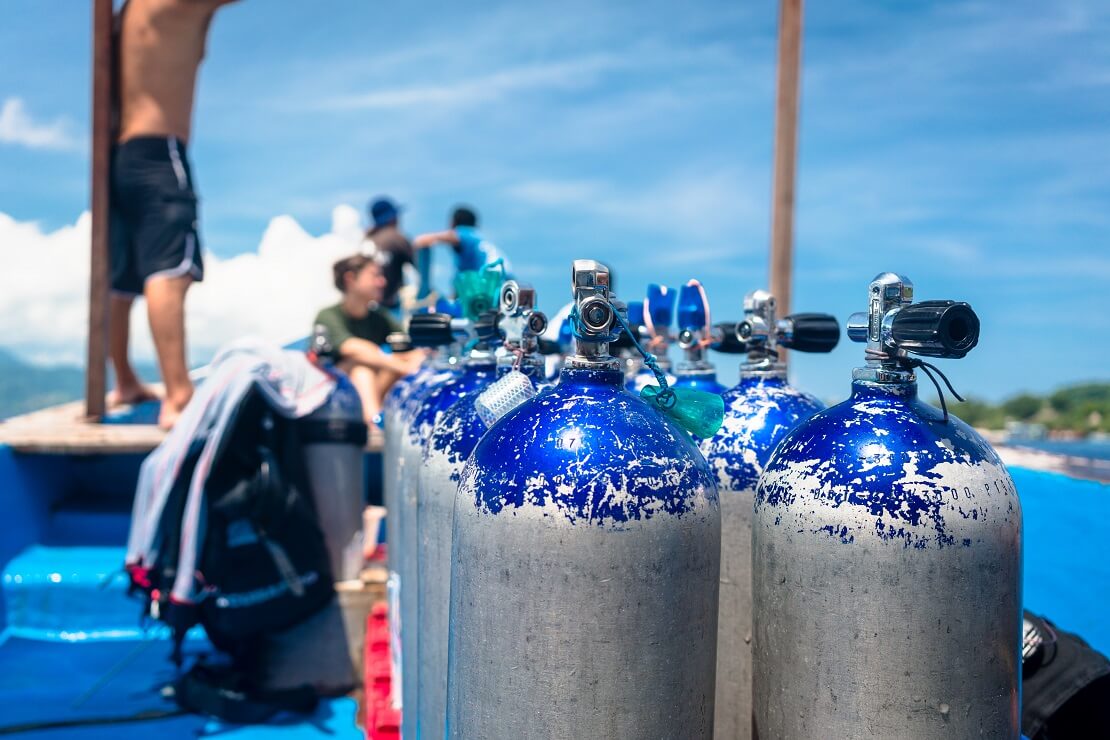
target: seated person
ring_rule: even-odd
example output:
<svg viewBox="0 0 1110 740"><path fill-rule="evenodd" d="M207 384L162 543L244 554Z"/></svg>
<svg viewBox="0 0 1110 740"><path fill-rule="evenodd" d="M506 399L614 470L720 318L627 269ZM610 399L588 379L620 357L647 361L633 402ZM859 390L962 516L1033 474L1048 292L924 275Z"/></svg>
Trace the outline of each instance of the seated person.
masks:
<svg viewBox="0 0 1110 740"><path fill-rule="evenodd" d="M337 261L333 267L335 286L343 294L339 304L322 309L317 315L314 323L325 328L334 351L334 360L337 367L345 372L359 393L363 406L364 417L368 424L375 424L380 415L384 397L396 380L417 370L426 355L420 351L392 354L381 350L388 335L402 330L390 314L377 304L382 298L386 282L379 265L369 256L356 255Z"/></svg>

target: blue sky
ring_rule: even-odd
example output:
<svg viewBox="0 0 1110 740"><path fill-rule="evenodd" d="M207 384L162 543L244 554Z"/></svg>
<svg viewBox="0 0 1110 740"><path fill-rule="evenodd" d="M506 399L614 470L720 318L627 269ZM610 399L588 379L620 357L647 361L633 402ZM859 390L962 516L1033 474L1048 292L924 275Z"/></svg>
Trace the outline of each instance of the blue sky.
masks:
<svg viewBox="0 0 1110 740"><path fill-rule="evenodd" d="M552 314L566 299L570 259L590 256L610 263L622 298L636 299L651 280L676 285L693 276L704 281L717 318L737 317L744 292L766 285L777 3L661 2L428 3L244 1L217 14L201 76L191 149L201 197L203 239L217 258L254 252L271 218L287 214L313 235L329 231L334 207L388 191L407 205L406 227L415 232L439 227L458 200L478 206L488 235L511 257L519 276L536 284L542 305ZM915 280L918 298L968 299L984 320L981 346L963 362L945 364L958 390L989 398L1110 375L1110 78L1110 6L1093 1L1047 3L808 3L806 18L796 236L794 309L847 315L863 308L867 282L880 270L898 270ZM48 232L74 224L87 203L88 16L83 3L8 0L0 33L0 104L10 107L0 118L0 213ZM845 341L831 357L796 359L795 382L826 398L842 397L862 348ZM24 265L24 274L0 274L0 285L49 281L53 265ZM722 378L735 378L734 359L720 358Z"/></svg>

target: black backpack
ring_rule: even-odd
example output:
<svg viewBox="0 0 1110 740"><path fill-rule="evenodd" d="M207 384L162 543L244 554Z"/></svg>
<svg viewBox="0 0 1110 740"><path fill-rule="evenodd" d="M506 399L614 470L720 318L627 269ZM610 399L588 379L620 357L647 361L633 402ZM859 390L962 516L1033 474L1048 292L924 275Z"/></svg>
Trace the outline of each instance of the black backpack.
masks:
<svg viewBox="0 0 1110 740"><path fill-rule="evenodd" d="M200 596L193 603L181 603L169 598L177 575L188 490L203 449L203 439L194 443L187 453L161 514L157 529L155 558L149 570L132 572L132 589L144 593L149 615L166 623L173 632L175 663L182 663L181 644L188 630L199 623L213 644L231 657L230 667L224 670L220 681L236 688L230 694L213 684L211 695L249 700L248 675L260 637L293 627L326 606L335 595L324 538L316 518L297 423L272 411L261 392L252 387L237 407L211 466L197 520L192 523L203 540L193 578ZM212 668L197 665L178 686L179 699L187 708L227 717L218 707L199 706L188 697L205 696L204 684L211 684ZM301 709L307 704L299 694L294 704Z"/></svg>

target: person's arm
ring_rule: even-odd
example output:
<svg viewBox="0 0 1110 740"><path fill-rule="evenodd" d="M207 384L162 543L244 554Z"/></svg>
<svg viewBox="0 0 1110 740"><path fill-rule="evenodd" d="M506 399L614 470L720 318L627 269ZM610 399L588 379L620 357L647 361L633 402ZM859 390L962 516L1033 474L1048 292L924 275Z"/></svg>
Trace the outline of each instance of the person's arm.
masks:
<svg viewBox="0 0 1110 740"><path fill-rule="evenodd" d="M422 359L422 355L416 352L400 354L385 353L379 346L367 340L356 337L351 337L344 340L337 348L341 360L348 360L375 370L388 370L403 376L413 372L419 365Z"/></svg>
<svg viewBox="0 0 1110 740"><path fill-rule="evenodd" d="M452 229L443 231L427 233L416 236L411 242L414 250L418 250L428 248L434 246L439 243L445 243L457 246L460 242L458 234Z"/></svg>

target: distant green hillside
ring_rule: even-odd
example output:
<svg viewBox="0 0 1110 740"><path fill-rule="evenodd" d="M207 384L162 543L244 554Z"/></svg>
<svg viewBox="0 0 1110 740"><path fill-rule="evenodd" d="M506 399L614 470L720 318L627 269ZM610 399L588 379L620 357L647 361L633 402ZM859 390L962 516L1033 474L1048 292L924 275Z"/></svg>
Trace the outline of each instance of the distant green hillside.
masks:
<svg viewBox="0 0 1110 740"><path fill-rule="evenodd" d="M1043 424L1049 430L1074 432L1085 435L1094 432L1110 433L1110 383L1096 383L1079 384L1062 388L1047 396L1041 396L1025 393L1014 396L997 405L973 399L965 403L953 405L953 410L961 419L975 426L991 429L1002 429L1008 421Z"/></svg>
<svg viewBox="0 0 1110 740"><path fill-rule="evenodd" d="M84 371L82 367L69 365L43 366L27 363L8 350L0 348L0 419L79 399L84 395ZM158 377L157 370L153 365L139 363L135 369L144 380L149 381Z"/></svg>
<svg viewBox="0 0 1110 740"><path fill-rule="evenodd" d="M73 366L42 367L25 363L9 351L0 348L0 419L24 413L41 408L82 398L84 390L84 373L82 368Z"/></svg>

